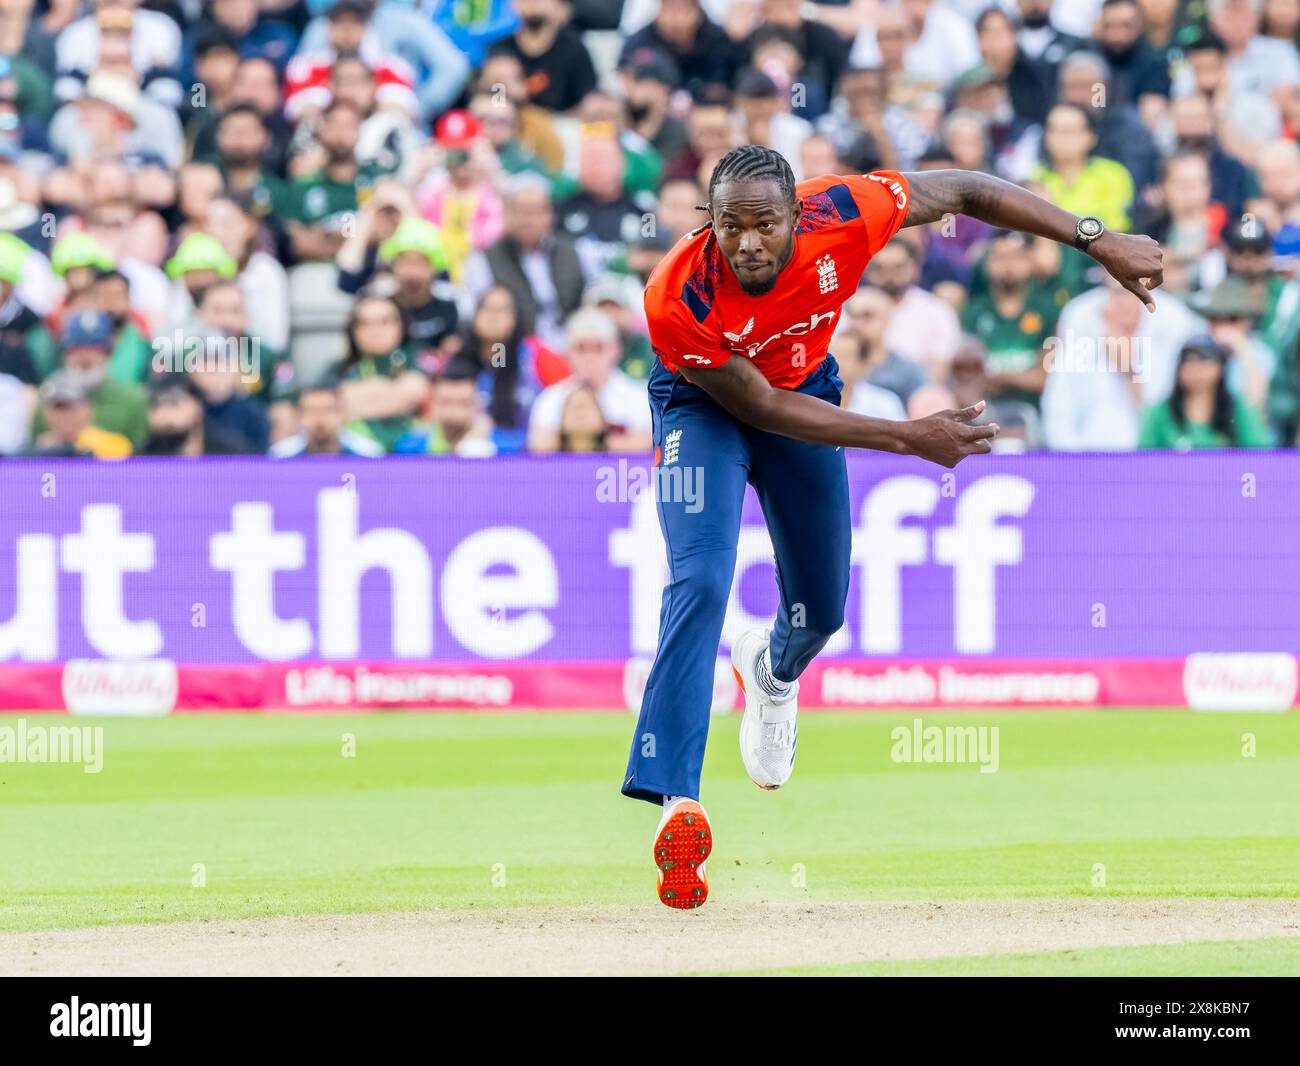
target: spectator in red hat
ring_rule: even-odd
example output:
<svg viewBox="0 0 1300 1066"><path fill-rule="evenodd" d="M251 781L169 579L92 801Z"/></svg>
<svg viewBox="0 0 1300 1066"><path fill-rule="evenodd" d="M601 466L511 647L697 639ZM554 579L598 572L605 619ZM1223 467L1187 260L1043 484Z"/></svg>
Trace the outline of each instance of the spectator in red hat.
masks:
<svg viewBox="0 0 1300 1066"><path fill-rule="evenodd" d="M504 231L504 209L495 182L499 167L490 143L484 136L478 119L465 110L453 110L442 116L435 127L435 141L443 152L443 167L435 171L419 188L418 198L422 215L440 228L450 276L454 282L460 282L466 257L473 251L482 251L498 240Z"/></svg>

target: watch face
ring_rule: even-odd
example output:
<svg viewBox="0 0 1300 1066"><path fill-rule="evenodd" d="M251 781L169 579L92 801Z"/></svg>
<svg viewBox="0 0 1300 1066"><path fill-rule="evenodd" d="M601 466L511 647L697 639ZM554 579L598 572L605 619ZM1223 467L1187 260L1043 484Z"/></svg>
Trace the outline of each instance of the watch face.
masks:
<svg viewBox="0 0 1300 1066"><path fill-rule="evenodd" d="M1103 227L1098 219L1087 217L1080 220L1078 224L1078 230L1081 236L1087 239L1093 239L1101 234Z"/></svg>

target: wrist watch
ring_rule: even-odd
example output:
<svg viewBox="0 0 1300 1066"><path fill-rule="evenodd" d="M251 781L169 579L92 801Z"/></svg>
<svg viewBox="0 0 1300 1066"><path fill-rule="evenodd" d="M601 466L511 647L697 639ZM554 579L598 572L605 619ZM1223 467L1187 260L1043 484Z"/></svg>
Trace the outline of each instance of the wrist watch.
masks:
<svg viewBox="0 0 1300 1066"><path fill-rule="evenodd" d="M1076 247L1082 251L1087 252L1093 242L1103 234L1104 226L1100 220L1091 216L1084 216L1077 221L1074 243Z"/></svg>

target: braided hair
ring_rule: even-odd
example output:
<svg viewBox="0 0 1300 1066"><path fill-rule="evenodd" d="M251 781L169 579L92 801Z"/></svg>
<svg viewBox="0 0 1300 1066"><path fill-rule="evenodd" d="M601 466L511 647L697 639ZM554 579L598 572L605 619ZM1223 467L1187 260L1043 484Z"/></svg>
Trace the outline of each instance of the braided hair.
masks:
<svg viewBox="0 0 1300 1066"><path fill-rule="evenodd" d="M793 205L795 201L795 181L792 169L786 159L777 151L762 145L748 144L730 150L716 164L711 174L708 187L708 196L712 202L715 188L722 182L744 182L775 181L787 203ZM711 225L711 220L695 230L697 233ZM709 211L708 205L697 205L700 210Z"/></svg>

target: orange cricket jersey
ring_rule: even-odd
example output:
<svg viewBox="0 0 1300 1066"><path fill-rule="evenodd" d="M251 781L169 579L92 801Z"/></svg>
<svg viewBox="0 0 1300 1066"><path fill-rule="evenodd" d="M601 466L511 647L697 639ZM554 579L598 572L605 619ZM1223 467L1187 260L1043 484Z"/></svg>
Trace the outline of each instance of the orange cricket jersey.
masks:
<svg viewBox="0 0 1300 1066"><path fill-rule="evenodd" d="M652 347L664 366L675 373L683 365L718 366L737 353L752 359L773 386L794 389L824 360L843 304L854 294L869 259L894 236L906 219L909 190L905 177L891 170L864 175L820 177L796 184L796 195L804 200L804 212L796 229L794 254L769 294L755 297L743 293L711 230L681 238L653 271L646 286L645 305Z"/></svg>

